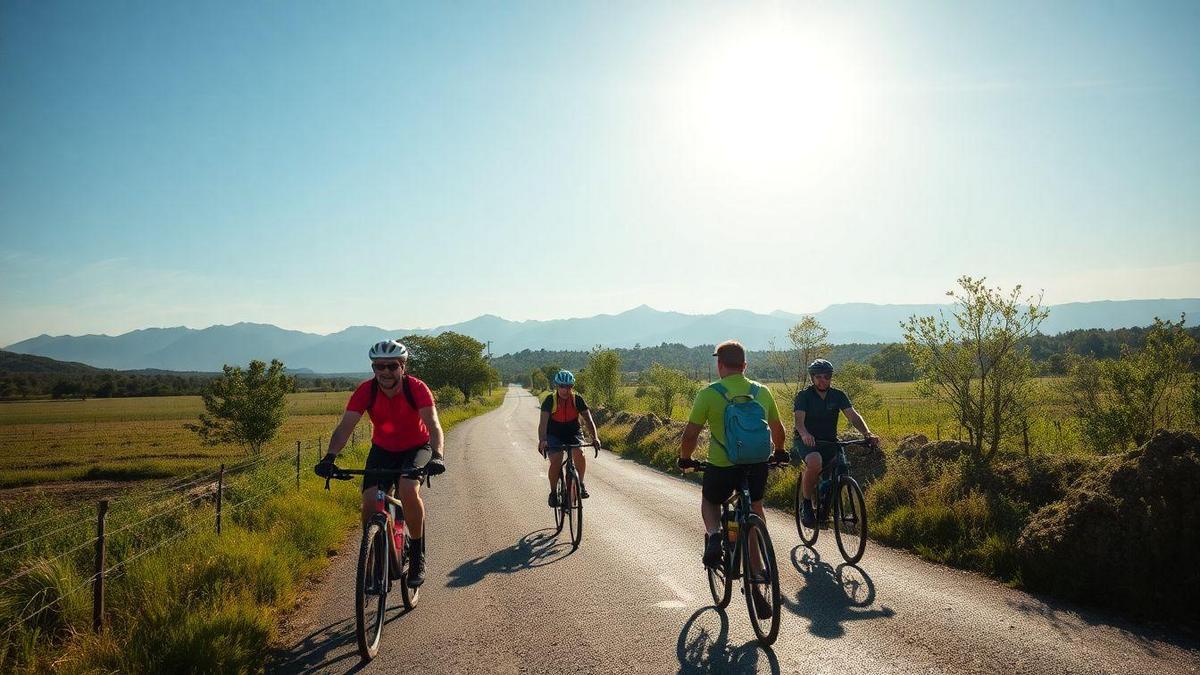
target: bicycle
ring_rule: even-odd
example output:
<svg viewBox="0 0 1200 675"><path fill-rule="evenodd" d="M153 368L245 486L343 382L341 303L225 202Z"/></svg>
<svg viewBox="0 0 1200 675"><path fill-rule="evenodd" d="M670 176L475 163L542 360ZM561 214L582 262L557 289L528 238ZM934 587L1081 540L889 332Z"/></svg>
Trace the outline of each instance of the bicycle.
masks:
<svg viewBox="0 0 1200 675"><path fill-rule="evenodd" d="M839 446L837 456L821 468L821 478L818 488L816 521L812 528L805 527L801 518L802 495L801 491L802 475L797 479L794 497L795 521L800 539L811 548L817 540L820 529L832 512L834 533L838 548L847 564L855 564L861 559L865 551L868 529L868 520L863 493L858 483L849 473L849 464L845 452L846 447L859 445L870 446L870 441L862 439L849 441L817 441L818 445L822 444Z"/></svg>
<svg viewBox="0 0 1200 675"><path fill-rule="evenodd" d="M578 487L581 481L573 459L573 450L592 446L595 451L594 456L598 457L599 449L594 442L589 444L574 444L554 446L553 450L562 449L566 456L561 466L556 495L557 506L552 508L556 524L555 535L562 531L564 522L568 524L573 551L577 549L582 539L583 523L583 504ZM548 459L549 450L541 454Z"/></svg>
<svg viewBox="0 0 1200 675"><path fill-rule="evenodd" d="M355 603L356 607L356 634L359 652L363 661L369 661L378 654L387 606L386 601L393 582L399 582L403 604L406 610L414 609L420 598L419 588L408 588L408 573L410 536L404 520L402 503L394 495L398 478L414 479L428 486L430 479L426 467L407 472L389 470L336 468L326 480L325 489L329 490L330 480L351 480L355 475L386 480L389 488L377 490L379 511L372 515L364 527L356 571ZM422 539L422 553L428 537L427 532Z"/></svg>
<svg viewBox="0 0 1200 675"><path fill-rule="evenodd" d="M731 600L733 579L741 579L751 624L759 642L763 647L772 645L778 636L781 606L778 571L773 545L764 522L751 508L748 475L743 471L737 492L721 505L721 525L720 536L723 548L721 567L706 566L709 586L716 607L723 610ZM770 617L764 619L758 615L754 597L755 590L768 599L771 609ZM707 462L695 460L682 460L679 467L705 471L717 467ZM752 564L756 557L761 569L758 573L754 573ZM767 466L774 468L782 465L770 461Z"/></svg>

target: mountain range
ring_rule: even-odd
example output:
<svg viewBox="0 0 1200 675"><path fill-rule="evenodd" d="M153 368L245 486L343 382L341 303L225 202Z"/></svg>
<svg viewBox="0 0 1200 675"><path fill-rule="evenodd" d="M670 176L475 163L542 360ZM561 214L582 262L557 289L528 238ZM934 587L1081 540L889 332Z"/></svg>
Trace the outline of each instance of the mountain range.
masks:
<svg viewBox="0 0 1200 675"><path fill-rule="evenodd" d="M306 369L320 373L363 372L368 345L383 338L454 331L491 343L491 352L496 355L530 349L567 350L589 349L595 346L628 347L676 343L693 346L737 338L751 349L766 349L773 340L780 348L786 344L786 333L803 315L780 311L764 314L734 309L708 315L692 315L640 306L618 314L569 319L512 321L488 314L460 323L428 329L387 329L371 326L353 326L327 336L285 329L268 324L242 323L197 329L182 327L138 329L121 335L39 336L7 346L8 351L79 362L102 368L216 372L226 363L245 364L254 359L280 358L292 370ZM1053 305L1040 330L1048 335L1086 327L1108 329L1150 325L1155 317L1176 319L1182 312L1195 316L1200 310L1200 299L1103 301ZM900 322L911 316L953 311L951 305L839 303L813 314L829 331L829 341L836 344L893 342L901 339Z"/></svg>

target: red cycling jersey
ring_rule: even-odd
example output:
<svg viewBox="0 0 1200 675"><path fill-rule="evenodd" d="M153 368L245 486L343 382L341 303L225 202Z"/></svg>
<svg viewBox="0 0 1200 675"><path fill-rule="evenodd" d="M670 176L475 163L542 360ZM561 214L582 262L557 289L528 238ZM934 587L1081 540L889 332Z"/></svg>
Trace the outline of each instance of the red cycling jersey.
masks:
<svg viewBox="0 0 1200 675"><path fill-rule="evenodd" d="M424 382L408 375L410 391L416 404L416 410L409 404L400 386L390 398L381 388L377 393L372 409L367 411L373 379L360 384L349 399L345 410L361 414L368 413L373 426L372 443L388 451L397 452L413 449L429 442L430 432L418 413L418 409L435 405L432 393Z"/></svg>

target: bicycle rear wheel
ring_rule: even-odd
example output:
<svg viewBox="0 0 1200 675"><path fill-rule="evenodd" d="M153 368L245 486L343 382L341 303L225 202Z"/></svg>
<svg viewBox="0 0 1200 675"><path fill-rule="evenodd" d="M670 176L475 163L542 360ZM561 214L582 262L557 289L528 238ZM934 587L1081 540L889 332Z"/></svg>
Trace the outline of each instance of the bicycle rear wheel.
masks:
<svg viewBox="0 0 1200 675"><path fill-rule="evenodd" d="M835 503L834 524L835 536L838 547L846 562L853 565L861 559L865 550L868 523L864 497L860 487L851 476L843 476L839 481Z"/></svg>
<svg viewBox="0 0 1200 675"><path fill-rule="evenodd" d="M573 471L568 473L565 493L572 544L572 550L577 549L581 542L583 529L583 511L582 500L579 493L579 483L577 474Z"/></svg>
<svg viewBox="0 0 1200 675"><path fill-rule="evenodd" d="M724 507L721 518L722 526L720 532L724 552L720 566L714 568L706 566L707 575L710 591L716 607L723 610L730 602L732 587L731 570L733 562L733 552L728 544L728 531L724 524L727 520Z"/></svg>
<svg viewBox="0 0 1200 675"><path fill-rule="evenodd" d="M401 563L403 572L399 580L404 607L408 610L414 609L419 600L420 594L420 588L410 588L407 583L408 579L408 568L410 556L407 550L407 544L411 541L407 536L405 537L406 547ZM424 553L424 546L429 533L426 526L422 540L422 553Z"/></svg>
<svg viewBox="0 0 1200 675"><path fill-rule="evenodd" d="M810 547L814 546L818 538L820 522L816 522L813 527L809 528L804 525L801 518L803 497L802 492L803 471L797 477L794 494L793 505L795 522L798 534L804 544Z"/></svg>
<svg viewBox="0 0 1200 675"><path fill-rule="evenodd" d="M388 584L387 572L388 567L385 523L373 519L366 527L360 548L356 579L356 634L360 656L363 661L370 661L378 652L383 628Z"/></svg>
<svg viewBox="0 0 1200 675"><path fill-rule="evenodd" d="M743 586L751 624L760 643L764 646L770 646L776 640L779 629L781 601L776 561L773 546L764 523L756 514L750 514L742 532L740 544L742 548ZM764 612L760 612L754 596L760 595L765 601ZM757 558L761 568L754 573L752 561Z"/></svg>

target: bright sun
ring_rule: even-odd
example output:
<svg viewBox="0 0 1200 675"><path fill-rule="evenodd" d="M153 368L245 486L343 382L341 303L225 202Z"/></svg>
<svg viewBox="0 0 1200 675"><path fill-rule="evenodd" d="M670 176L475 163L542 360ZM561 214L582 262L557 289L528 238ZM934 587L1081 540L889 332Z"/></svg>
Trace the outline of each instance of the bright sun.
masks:
<svg viewBox="0 0 1200 675"><path fill-rule="evenodd" d="M694 63L686 85L688 107L675 113L687 117L688 136L706 153L716 153L715 159L767 169L800 161L811 162L827 156L846 143L853 130L855 106L855 75L850 57L830 38L781 27L773 27L743 34L706 49Z"/></svg>

